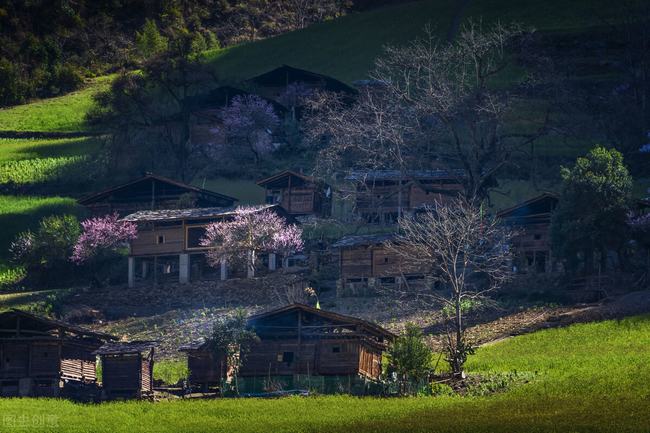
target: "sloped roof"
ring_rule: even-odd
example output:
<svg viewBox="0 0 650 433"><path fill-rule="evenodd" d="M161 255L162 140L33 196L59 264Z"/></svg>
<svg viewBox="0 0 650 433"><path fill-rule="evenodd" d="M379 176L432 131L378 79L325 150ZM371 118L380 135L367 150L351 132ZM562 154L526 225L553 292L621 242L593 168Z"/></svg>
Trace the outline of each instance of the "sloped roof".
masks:
<svg viewBox="0 0 650 433"><path fill-rule="evenodd" d="M226 218L234 215L239 206L233 206L231 207L193 208L187 209L149 210L135 212L122 218L122 221L139 222L171 221L213 218ZM282 208L276 204L271 204L267 205L261 205L251 207L257 212L268 210L275 212L284 217L287 221L292 222L296 221Z"/></svg>
<svg viewBox="0 0 650 433"><path fill-rule="evenodd" d="M109 334L91 330L64 322L59 320L48 318L17 309L12 309L12 310L0 313L0 322L1 322L9 318L18 317L26 318L39 323L43 328L48 330L63 329L71 333L79 335L92 337L103 340L114 340L118 338Z"/></svg>
<svg viewBox="0 0 650 433"><path fill-rule="evenodd" d="M92 354L99 355L126 354L136 354L148 351L158 345L158 341L143 340L145 341L121 342L111 342L105 344L95 351Z"/></svg>
<svg viewBox="0 0 650 433"><path fill-rule="evenodd" d="M205 195L215 197L234 202L239 201L236 198L201 188L151 173L148 173L137 179L131 181L105 190L80 199L78 203L83 205L87 205L98 201L114 193L128 188L136 184L150 180L154 180L172 185L186 190L189 192L196 192Z"/></svg>
<svg viewBox="0 0 650 433"><path fill-rule="evenodd" d="M249 96L253 95L259 97L271 105L276 112L280 114L287 112L287 108L275 101L235 87L229 86L220 86L206 93L194 96L191 99L191 103L193 111L199 111L218 108L223 108L230 104L233 98L237 96Z"/></svg>
<svg viewBox="0 0 650 433"><path fill-rule="evenodd" d="M393 333L374 323L362 319L333 312L314 308L304 304L297 303L293 303L280 308L256 314L249 317L248 323L254 327L255 321L300 310L308 314L315 315L342 325L358 325L375 335L388 339L392 339L396 337Z"/></svg>
<svg viewBox="0 0 650 433"><path fill-rule="evenodd" d="M407 179L425 180L428 179L462 179L466 175L465 170L459 169L434 169L432 170L408 170L402 173L400 170L355 170L350 172L345 178L346 180L357 181L390 180Z"/></svg>
<svg viewBox="0 0 650 433"><path fill-rule="evenodd" d="M302 180L306 182L311 182L313 183L317 181L313 177L309 176L290 170L285 170L275 174L267 178L256 181L256 184L262 186L276 181L285 177L293 176Z"/></svg>
<svg viewBox="0 0 650 433"><path fill-rule="evenodd" d="M553 209L551 209L559 200L557 195L549 192L545 192L530 199L503 210L497 213L497 217L502 219L526 217L549 213ZM545 201L548 201L548 206L543 205ZM545 208L549 206L549 210Z"/></svg>
<svg viewBox="0 0 650 433"><path fill-rule="evenodd" d="M396 234L392 233L386 234L358 235L345 236L332 245L333 248L342 248L358 246L365 245L373 245L382 244L395 238Z"/></svg>
<svg viewBox="0 0 650 433"><path fill-rule="evenodd" d="M324 82L327 90L338 92L344 92L352 94L357 93L356 89L333 77L310 71L293 67L285 64L281 66L247 80L249 82L262 86L274 86L280 84L285 85L289 82L304 82L306 83L320 81Z"/></svg>

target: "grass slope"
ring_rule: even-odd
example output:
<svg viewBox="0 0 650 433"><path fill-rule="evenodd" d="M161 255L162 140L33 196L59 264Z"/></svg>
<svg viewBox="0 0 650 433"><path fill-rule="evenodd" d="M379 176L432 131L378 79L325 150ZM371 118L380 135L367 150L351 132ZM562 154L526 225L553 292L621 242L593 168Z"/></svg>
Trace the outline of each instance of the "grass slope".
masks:
<svg viewBox="0 0 650 433"><path fill-rule="evenodd" d="M86 130L85 119L86 114L93 106L93 95L106 88L110 83L112 76L104 76L94 80L81 90L58 97L36 101L28 104L8 108L0 110L0 131L29 131L52 132L74 132Z"/></svg>
<svg viewBox="0 0 650 433"><path fill-rule="evenodd" d="M59 400L31 399L1 399L0 406L6 428L12 427L12 431L51 432L239 432L386 432L390 431L417 432L646 432L650 429L649 390L650 371L647 362L650 351L650 316L614 321L575 325L567 328L548 330L518 337L480 349L469 361L469 369L475 373L523 371L538 372L537 378L531 383L488 397L457 397L381 399L339 396L269 400L251 399L201 400L152 403L130 401L97 405L85 405ZM18 425L21 416L25 416L26 427Z"/></svg>

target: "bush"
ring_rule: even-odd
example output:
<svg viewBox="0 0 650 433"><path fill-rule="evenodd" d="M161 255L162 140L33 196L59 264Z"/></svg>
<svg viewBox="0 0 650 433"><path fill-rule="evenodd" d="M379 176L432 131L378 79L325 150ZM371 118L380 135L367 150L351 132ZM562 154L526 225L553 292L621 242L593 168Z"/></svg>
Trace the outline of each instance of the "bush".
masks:
<svg viewBox="0 0 650 433"><path fill-rule="evenodd" d="M444 396L451 396L456 395L452 387L446 384L442 383L432 382L429 387L429 391L431 396L439 397Z"/></svg>
<svg viewBox="0 0 650 433"><path fill-rule="evenodd" d="M29 231L21 233L11 245L10 249L14 263L24 267L28 281L39 283L51 284L68 280L74 274L72 265L69 259L72 254L74 246L81 232L81 227L76 217L72 215L62 215L60 216L50 216L42 219L36 232Z"/></svg>
<svg viewBox="0 0 650 433"><path fill-rule="evenodd" d="M418 382L426 378L431 373L432 367L431 368L433 354L431 350L425 343L421 329L414 324L408 322L404 336L400 336L393 342L388 351L389 371L395 373L400 384L400 393L404 394L413 388L409 385L413 382Z"/></svg>

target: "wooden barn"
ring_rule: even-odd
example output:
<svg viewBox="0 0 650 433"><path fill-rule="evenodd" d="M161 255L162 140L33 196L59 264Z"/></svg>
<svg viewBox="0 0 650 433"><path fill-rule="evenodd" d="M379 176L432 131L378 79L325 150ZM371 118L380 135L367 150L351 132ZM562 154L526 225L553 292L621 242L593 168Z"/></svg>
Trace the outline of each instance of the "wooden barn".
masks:
<svg viewBox="0 0 650 433"><path fill-rule="evenodd" d="M79 204L85 206L95 215L117 213L122 216L141 210L152 210L185 208L226 207L232 206L239 200L229 196L200 188L150 173L145 176L124 184L110 188L79 200Z"/></svg>
<svg viewBox="0 0 650 433"><path fill-rule="evenodd" d="M207 225L214 222L226 220L233 217L236 207L224 208L203 208L142 211L127 215L123 220L138 223L138 237L130 242L128 273L129 286L133 287L137 279L177 278L180 283L187 283L193 279L201 278L210 270L205 260L205 252L207 248L200 245L200 241L204 236ZM275 212L290 223L295 223L295 219L278 205L262 205L257 208L259 212L268 211ZM229 268L227 263L223 263L219 271L221 280L227 279L230 273L236 275L237 269ZM276 255L269 254L267 260L269 270L276 270Z"/></svg>
<svg viewBox="0 0 650 433"><path fill-rule="evenodd" d="M210 387L218 387L230 377L230 371L225 354L219 357L208 345L205 341L197 341L179 347L179 351L186 353L187 357L189 373L188 381L190 386L194 387L197 386L205 390Z"/></svg>
<svg viewBox="0 0 650 433"><path fill-rule="evenodd" d="M88 330L59 321L38 316L19 310L12 310L0 314L0 396L57 396L67 383L89 384L96 382L96 358L93 352L107 341L115 338L109 335Z"/></svg>
<svg viewBox="0 0 650 433"><path fill-rule="evenodd" d="M278 102L283 103L281 95L285 92L288 86L292 84L300 84L309 89L316 90L323 90L352 96L357 94L357 90L341 81L329 76L293 67L287 65L283 65L272 70L247 80L246 83L251 89L251 91L261 96ZM299 111L295 116L300 117Z"/></svg>
<svg viewBox="0 0 650 433"><path fill-rule="evenodd" d="M265 189L266 204L277 204L281 206L290 214L294 216L311 216L326 217L330 215L331 209L331 189L328 185L318 181L312 177L308 176L289 170L285 170L270 177L257 181L257 184Z"/></svg>
<svg viewBox="0 0 650 433"><path fill-rule="evenodd" d="M390 332L375 324L353 317L313 308L302 304L292 304L281 308L252 316L248 320L249 327L255 331L260 340L246 357L240 370L240 377L261 377L299 375L320 376L345 376L362 377L372 380L379 379L381 372L382 353L395 336Z"/></svg>
<svg viewBox="0 0 650 433"><path fill-rule="evenodd" d="M396 221L400 212L408 213L425 205L432 205L436 202L443 203L462 194L465 174L463 170L413 170L402 173L396 170L355 171L346 176L346 180L353 183L355 190L355 211L358 216L370 223L391 223Z"/></svg>
<svg viewBox="0 0 650 433"><path fill-rule="evenodd" d="M558 265L554 260L551 249L550 228L552 214L558 204L558 197L550 193L545 193L531 199L499 212L496 216L517 232L513 240L513 245L515 252L515 258L514 265L518 273L542 273L556 271Z"/></svg>
<svg viewBox="0 0 650 433"><path fill-rule="evenodd" d="M105 344L93 353L101 358L102 372L102 385L105 398L111 399L118 398L140 398L150 396L153 392L153 381L154 349L157 343L150 341L135 341L133 342L113 342Z"/></svg>
<svg viewBox="0 0 650 433"><path fill-rule="evenodd" d="M374 292L374 288L407 282L411 284L425 281L426 272L421 269L413 269L407 266L395 252L387 249L385 244L395 238L395 234L378 234L374 235L366 235L346 236L331 246L338 251L339 263L339 280L337 286L338 296L363 295Z"/></svg>

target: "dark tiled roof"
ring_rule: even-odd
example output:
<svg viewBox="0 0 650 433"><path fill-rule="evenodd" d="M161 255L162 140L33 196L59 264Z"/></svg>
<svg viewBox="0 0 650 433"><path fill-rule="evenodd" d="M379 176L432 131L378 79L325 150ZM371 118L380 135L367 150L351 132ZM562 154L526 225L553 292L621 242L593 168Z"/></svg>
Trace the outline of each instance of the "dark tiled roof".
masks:
<svg viewBox="0 0 650 433"><path fill-rule="evenodd" d="M372 333L385 338L391 339L395 337L393 333L376 324L362 319L333 312L314 308L305 304L293 303L280 308L257 314L250 316L248 320L249 325L254 326L256 321L260 319L299 310L328 319L335 323L359 325L365 328Z"/></svg>
<svg viewBox="0 0 650 433"><path fill-rule="evenodd" d="M135 341L131 342L115 342L107 343L102 346L93 353L97 355L126 354L132 354L145 352L157 346L159 344L155 341Z"/></svg>
<svg viewBox="0 0 650 433"><path fill-rule="evenodd" d="M205 339L199 339L183 345L178 348L178 352L179 351L183 352L196 350L203 349L206 344L206 343Z"/></svg>
<svg viewBox="0 0 650 433"><path fill-rule="evenodd" d="M12 316L19 316L31 319L53 329L61 328L78 335L94 337L103 340L114 340L118 337L108 334L91 330L61 321L40 316L21 310L13 309L12 310L0 313L0 320Z"/></svg>
<svg viewBox="0 0 650 433"><path fill-rule="evenodd" d="M409 170L403 173L398 170L358 170L350 172L345 179L355 181L389 180L406 179L415 179L419 180L430 179L462 179L465 175L465 171L461 169L452 169L448 170L444 169L437 169L433 170Z"/></svg>
<svg viewBox="0 0 650 433"><path fill-rule="evenodd" d="M394 233L390 233L386 234L360 235L346 236L342 238L332 245L333 248L341 248L357 246L362 245L372 245L381 244L388 241L394 239L395 235Z"/></svg>
<svg viewBox="0 0 650 433"><path fill-rule="evenodd" d="M236 198L201 188L151 173L147 173L142 177L131 181L127 183L116 186L80 199L78 202L83 205L87 205L95 202L120 190L122 190L144 181L153 180L175 186L190 191L235 202L239 201Z"/></svg>

